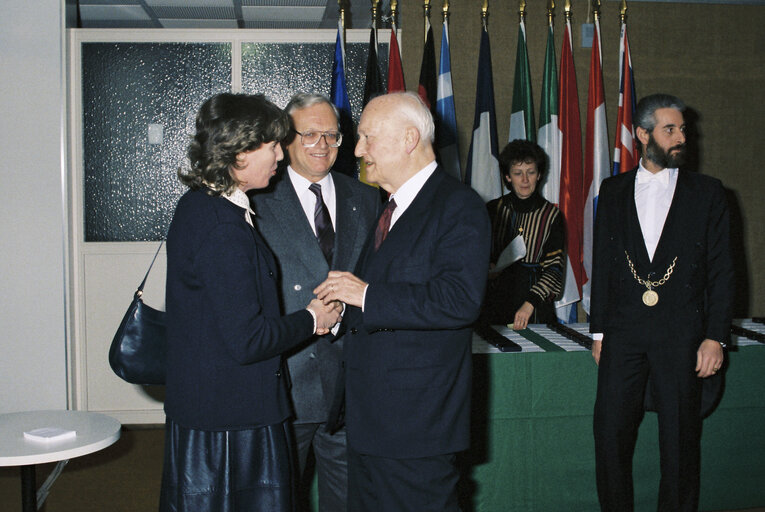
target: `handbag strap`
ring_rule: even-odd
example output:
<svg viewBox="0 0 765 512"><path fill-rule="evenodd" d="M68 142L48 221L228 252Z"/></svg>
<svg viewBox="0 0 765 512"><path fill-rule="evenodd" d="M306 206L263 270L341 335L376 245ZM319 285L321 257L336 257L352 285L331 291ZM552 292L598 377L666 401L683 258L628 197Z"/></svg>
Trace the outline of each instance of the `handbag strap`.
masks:
<svg viewBox="0 0 765 512"><path fill-rule="evenodd" d="M164 239L159 245L152 260L146 273L135 294L136 297L141 297L145 283L151 270L161 248L164 242Z"/></svg>

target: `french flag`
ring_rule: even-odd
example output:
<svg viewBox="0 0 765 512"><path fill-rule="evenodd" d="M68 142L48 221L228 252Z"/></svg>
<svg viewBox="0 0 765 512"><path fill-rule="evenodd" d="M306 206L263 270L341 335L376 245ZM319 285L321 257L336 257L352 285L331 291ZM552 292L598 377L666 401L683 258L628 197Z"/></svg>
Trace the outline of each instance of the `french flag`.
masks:
<svg viewBox="0 0 765 512"><path fill-rule="evenodd" d="M609 176L610 166L602 68L602 53L599 20L596 13L594 24L594 36L591 54L587 114L584 174L583 185L587 195L584 206L583 223L583 266L582 307L588 315L590 310L590 299L592 267L594 221L596 213L599 190L601 182Z"/></svg>

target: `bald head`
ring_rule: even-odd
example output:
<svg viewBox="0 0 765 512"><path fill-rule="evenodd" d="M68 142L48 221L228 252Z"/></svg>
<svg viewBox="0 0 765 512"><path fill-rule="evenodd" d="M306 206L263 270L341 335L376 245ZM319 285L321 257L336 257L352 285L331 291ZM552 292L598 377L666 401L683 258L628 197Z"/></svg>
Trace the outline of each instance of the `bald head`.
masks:
<svg viewBox="0 0 765 512"><path fill-rule="evenodd" d="M402 184L435 159L435 154L433 150L434 126L433 118L428 109L416 94L408 92L402 92L379 96L369 102L362 113L358 129L359 138L355 152L356 156L362 158L366 164L367 180L377 184L390 193L394 193Z"/></svg>

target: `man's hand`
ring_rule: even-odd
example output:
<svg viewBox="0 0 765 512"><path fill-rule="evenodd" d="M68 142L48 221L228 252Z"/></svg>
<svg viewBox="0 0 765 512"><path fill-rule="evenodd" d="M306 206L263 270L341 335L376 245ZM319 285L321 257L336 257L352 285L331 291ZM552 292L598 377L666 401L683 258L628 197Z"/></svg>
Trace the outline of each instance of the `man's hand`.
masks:
<svg viewBox="0 0 765 512"><path fill-rule="evenodd" d="M701 344L697 352L697 364L695 370L699 378L705 378L715 374L719 370L723 363L723 351L720 343L711 339L705 339Z"/></svg>
<svg viewBox="0 0 765 512"><path fill-rule="evenodd" d="M526 300L522 305L515 313L513 328L515 330L520 330L525 329L528 325L528 321L534 310L534 306Z"/></svg>
<svg viewBox="0 0 765 512"><path fill-rule="evenodd" d="M591 349L592 355L596 363L596 365L599 365L600 358L602 346L602 341L604 340L600 339L602 340L593 340L592 347Z"/></svg>
<svg viewBox="0 0 765 512"><path fill-rule="evenodd" d="M342 319L341 315L343 308L342 303L335 301L331 301L326 304L318 299L313 299L306 309L312 311L316 316L316 334L321 335L329 333L331 328Z"/></svg>
<svg viewBox="0 0 765 512"><path fill-rule="evenodd" d="M361 307L365 289L368 284L349 272L334 271L330 271L326 280L322 283L313 291L317 298L321 300L326 304L330 301L338 300L350 305Z"/></svg>

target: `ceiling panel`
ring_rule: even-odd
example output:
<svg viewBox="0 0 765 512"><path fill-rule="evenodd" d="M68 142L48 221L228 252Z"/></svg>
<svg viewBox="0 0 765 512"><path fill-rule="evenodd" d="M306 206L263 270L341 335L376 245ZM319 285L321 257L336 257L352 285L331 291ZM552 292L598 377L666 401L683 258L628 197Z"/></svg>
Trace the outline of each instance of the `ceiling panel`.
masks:
<svg viewBox="0 0 765 512"><path fill-rule="evenodd" d="M243 6L242 11L243 18L245 22L256 21L280 21L303 22L320 22L324 16L325 8L321 6L313 7L304 7L300 8L294 7L272 6L253 7Z"/></svg>
<svg viewBox="0 0 765 512"><path fill-rule="evenodd" d="M80 12L83 20L120 20L124 21L129 20L150 20L151 18L143 7L139 5L81 5Z"/></svg>
<svg viewBox="0 0 765 512"><path fill-rule="evenodd" d="M78 7L80 15L80 26L86 28L275 28L336 28L338 18L338 0L66 0L67 4ZM345 28L367 28L370 24L371 0L349 0L350 12L345 16L350 24ZM390 0L382 0L380 12L389 12Z"/></svg>

